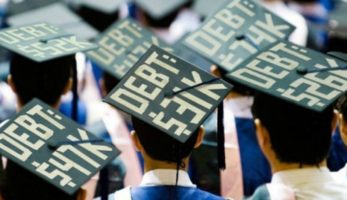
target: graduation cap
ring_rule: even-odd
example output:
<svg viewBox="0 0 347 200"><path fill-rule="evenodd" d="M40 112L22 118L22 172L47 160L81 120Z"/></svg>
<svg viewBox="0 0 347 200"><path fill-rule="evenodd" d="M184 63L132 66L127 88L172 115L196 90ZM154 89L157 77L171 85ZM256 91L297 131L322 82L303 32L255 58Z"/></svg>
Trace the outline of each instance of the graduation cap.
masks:
<svg viewBox="0 0 347 200"><path fill-rule="evenodd" d="M172 0L168 1L158 0L133 0L135 4L139 6L140 7L153 18L155 19L159 19L166 16L179 8L186 3L190 1L188 0Z"/></svg>
<svg viewBox="0 0 347 200"><path fill-rule="evenodd" d="M221 79L217 78L206 72L163 50L153 45L111 92L105 97L104 101L131 115L164 132L183 144L200 126L211 113L216 109L218 105L223 105L223 99L228 94L232 87L231 85ZM224 144L224 132L219 132L223 138L220 144ZM222 123L219 124L220 130L224 130ZM224 146L222 146L220 153L224 153ZM219 112L221 119L223 112ZM223 162L223 154L220 161Z"/></svg>
<svg viewBox="0 0 347 200"><path fill-rule="evenodd" d="M255 53L280 39L287 39L290 33L294 31L295 27L253 1L247 0L235 0L233 1L226 1L226 3L221 6L221 9L216 12L205 21L200 28L190 34L184 41L185 45L207 58L227 72L232 70L242 62Z"/></svg>
<svg viewBox="0 0 347 200"><path fill-rule="evenodd" d="M7 23L11 26L19 26L41 22L47 22L56 26L58 26L67 32L78 36L82 39L91 39L95 37L98 33L98 31L82 20L79 16L74 13L67 7L62 3L55 3L44 6L14 15L8 16Z"/></svg>
<svg viewBox="0 0 347 200"><path fill-rule="evenodd" d="M0 30L0 45L11 51L23 56L36 62L42 62L61 57L75 54L76 53L91 50L97 48L97 45L89 42L79 40L73 35L65 32L55 26L45 23L37 23L35 24L27 25ZM73 69L73 97L74 95L72 115L73 119L77 119L77 70L75 66Z"/></svg>
<svg viewBox="0 0 347 200"><path fill-rule="evenodd" d="M31 10L46 6L60 1L61 0L8 0L8 8L7 12L9 16L14 15L25 12Z"/></svg>
<svg viewBox="0 0 347 200"><path fill-rule="evenodd" d="M0 142L0 153L10 160L57 187L66 193L72 195L87 181L108 163L121 153L111 144L103 141L84 129L79 125L61 114L38 99L34 99L21 109L22 110L0 128L1 135Z"/></svg>
<svg viewBox="0 0 347 200"><path fill-rule="evenodd" d="M193 65L198 67L208 72L210 72L213 63L208 60L196 52L190 49L186 48L186 47L182 42L178 42L173 45L174 50L174 54L177 56Z"/></svg>
<svg viewBox="0 0 347 200"><path fill-rule="evenodd" d="M60 57L74 54L80 52L91 50L97 48L97 45L89 42L78 40L76 36L72 34L68 33L57 27L47 23L43 22L34 24L2 29L0 32L0 45L11 51L21 55L37 62L41 62Z"/></svg>
<svg viewBox="0 0 347 200"><path fill-rule="evenodd" d="M333 104L338 97L347 91L347 55L339 53L333 53L326 55L307 48L301 47L285 41L278 41L262 51L255 54L232 70L232 71L225 76L233 82L247 86L252 89L287 101L318 112L326 109L329 105Z"/></svg>
<svg viewBox="0 0 347 200"><path fill-rule="evenodd" d="M211 15L217 11L227 0L213 0L215 1L207 0L194 0L193 6L192 8L195 12L204 17L207 17Z"/></svg>
<svg viewBox="0 0 347 200"><path fill-rule="evenodd" d="M87 57L89 58L100 67L118 79L121 79L128 71L150 47L153 44L172 51L167 44L163 42L147 29L143 27L139 24L130 18L126 18L119 21L114 24L98 37L95 42L99 45L99 48L94 51L87 52Z"/></svg>

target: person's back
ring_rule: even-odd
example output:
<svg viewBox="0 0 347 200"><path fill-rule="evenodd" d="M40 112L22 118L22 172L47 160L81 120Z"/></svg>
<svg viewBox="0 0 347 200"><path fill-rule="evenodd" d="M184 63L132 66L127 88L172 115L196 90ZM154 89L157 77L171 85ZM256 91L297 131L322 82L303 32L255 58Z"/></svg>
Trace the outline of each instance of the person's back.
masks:
<svg viewBox="0 0 347 200"><path fill-rule="evenodd" d="M141 152L144 158L145 168L145 173L142 179L140 186L130 188L132 200L136 200L149 199L154 200L169 199L175 197L178 199L205 199L218 200L222 198L199 189L192 183L187 172L188 168L188 162L189 156L195 146L196 148L200 145L203 135L202 128L191 136L186 143L179 145L177 141L161 131L133 117L132 120L135 131L133 134L133 140L136 146ZM117 195L121 195L121 191L115 194L117 200ZM177 159L181 161L179 165ZM181 152L177 154L174 152L180 152Z"/></svg>
<svg viewBox="0 0 347 200"><path fill-rule="evenodd" d="M260 95L255 96L255 101L252 110L256 119L257 135L260 146L271 166L273 174L271 182L257 189L256 193L249 199L281 199L285 198L290 199L304 200L337 199L346 199L347 193L347 181L340 182L335 180L326 166L326 158L329 151L332 131L335 126L335 121L332 105L320 113L265 95Z"/></svg>
<svg viewBox="0 0 347 200"><path fill-rule="evenodd" d="M17 97L17 105L19 109L34 98L38 98L51 105L57 108L59 104L61 96L71 88L71 78L72 68L74 64L74 56L68 56L40 63L31 60L17 54L12 55L10 67L10 74L8 78L8 82L14 91ZM1 178L1 187L0 187L2 198L5 200L20 200L28 198L32 198L38 200L56 199L77 200L77 193L71 196L66 194L37 176L28 171L14 162L9 160L6 165L3 176Z"/></svg>
<svg viewBox="0 0 347 200"><path fill-rule="evenodd" d="M224 199L210 193L200 190L192 183L188 174L189 159L193 149L200 146L203 139L204 131L200 126L222 101L231 89L230 85L219 79L211 83L212 75L172 55L157 47L152 47L120 82L107 96L104 101L131 115L134 131L132 131L132 141L144 158L144 174L139 187L127 188L115 193L115 199L126 199L139 200L147 199L156 200L175 199L179 200L192 199ZM191 92L190 97L194 99L189 101L180 97L176 88L185 88L191 84L184 81L189 79L184 77L191 73L205 84L214 84L210 87L218 86L218 89L211 90L207 87L181 89L187 94ZM202 101L209 105L209 109L202 111L199 107ZM218 154L218 161L223 161L223 155ZM133 80L136 75L136 84ZM196 91L199 93L195 99Z"/></svg>

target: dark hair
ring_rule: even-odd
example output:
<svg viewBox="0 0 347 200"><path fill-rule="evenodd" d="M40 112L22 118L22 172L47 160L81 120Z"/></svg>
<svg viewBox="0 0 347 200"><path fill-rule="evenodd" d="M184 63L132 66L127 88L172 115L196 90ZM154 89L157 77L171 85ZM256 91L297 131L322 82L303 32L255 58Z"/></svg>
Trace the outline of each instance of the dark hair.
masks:
<svg viewBox="0 0 347 200"><path fill-rule="evenodd" d="M4 200L21 200L25 199L46 200L76 200L78 194L69 195L64 192L46 181L13 162L8 160L7 166L2 175L1 180L0 188L0 192Z"/></svg>
<svg viewBox="0 0 347 200"><path fill-rule="evenodd" d="M328 153L330 146L332 130L333 111L333 107L331 106L319 113L296 105L293 103L289 103L283 100L263 94L256 94L252 110L255 118L259 118L263 126L268 130L271 142L271 146L280 162L288 163L299 163L302 165L317 165L325 159Z"/></svg>
<svg viewBox="0 0 347 200"><path fill-rule="evenodd" d="M77 11L78 14L87 22L99 31L102 32L106 30L111 24L118 20L119 13L117 9L116 11L110 13L106 13L90 8L85 6L81 6Z"/></svg>
<svg viewBox="0 0 347 200"><path fill-rule="evenodd" d="M143 17L144 17L146 21L148 26L155 28L166 28L170 26L171 24L176 18L179 13L179 11L181 10L177 9L173 11L158 19L153 17L145 11L141 10L142 13L143 11Z"/></svg>
<svg viewBox="0 0 347 200"><path fill-rule="evenodd" d="M106 92L107 93L111 92L111 91L119 82L119 80L109 73L105 71L104 71L102 76L103 82L104 80L104 85Z"/></svg>
<svg viewBox="0 0 347 200"><path fill-rule="evenodd" d="M146 152L151 158L156 160L172 162L179 163L182 159L187 157L192 151L196 142L199 130L193 132L189 139L184 143L178 141L164 132L148 124L137 118L132 116L132 122L135 130L143 147Z"/></svg>
<svg viewBox="0 0 347 200"><path fill-rule="evenodd" d="M24 57L17 54L14 54L12 57L10 67L10 73L15 86L17 95L21 101L21 103L25 104L35 97L40 99L48 104L52 105L58 102L68 81L71 76L72 68L75 64L74 56L67 56L39 63Z"/></svg>

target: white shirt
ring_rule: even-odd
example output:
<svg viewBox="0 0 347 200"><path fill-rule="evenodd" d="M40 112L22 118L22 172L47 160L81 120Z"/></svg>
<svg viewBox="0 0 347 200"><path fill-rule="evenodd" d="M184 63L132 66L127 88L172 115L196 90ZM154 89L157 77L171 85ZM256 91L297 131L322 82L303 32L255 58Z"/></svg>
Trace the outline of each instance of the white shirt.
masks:
<svg viewBox="0 0 347 200"><path fill-rule="evenodd" d="M156 169L158 170L153 170L145 173L142 179L140 186L144 187L149 186L156 186L165 185L172 186L176 185L176 175L177 171L176 170L166 169ZM197 187L191 181L187 172L182 170L179 170L177 186L191 187Z"/></svg>
<svg viewBox="0 0 347 200"><path fill-rule="evenodd" d="M320 168L306 168L294 170L287 170L279 172L274 174L270 185L285 185L294 190L296 200L343 200L347 199L347 181L337 181L333 178L332 173L325 167ZM271 194L271 187L268 187L269 191Z"/></svg>
<svg viewBox="0 0 347 200"><path fill-rule="evenodd" d="M142 187L156 186L165 185L173 186L176 185L176 175L177 171L176 170L166 169L156 169L158 170L153 170L145 173L143 176L142 181L140 185ZM197 187L191 181L187 172L182 170L179 170L177 186L191 187ZM126 197L123 198L125 199L131 199L130 195L127 193L131 193L130 192L129 188L125 188L124 190L123 188L123 193ZM108 200L114 200L115 198L115 193L112 194L108 196ZM93 200L100 200L100 198L97 198ZM122 192L122 190L121 190L117 192Z"/></svg>

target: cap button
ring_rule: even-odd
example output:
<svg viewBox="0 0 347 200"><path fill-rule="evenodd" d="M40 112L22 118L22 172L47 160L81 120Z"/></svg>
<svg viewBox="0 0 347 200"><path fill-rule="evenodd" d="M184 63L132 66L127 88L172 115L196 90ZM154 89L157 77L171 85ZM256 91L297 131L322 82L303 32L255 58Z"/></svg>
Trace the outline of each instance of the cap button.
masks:
<svg viewBox="0 0 347 200"><path fill-rule="evenodd" d="M305 67L300 66L300 67L297 68L296 72L301 75L304 75L308 73L308 69Z"/></svg>

